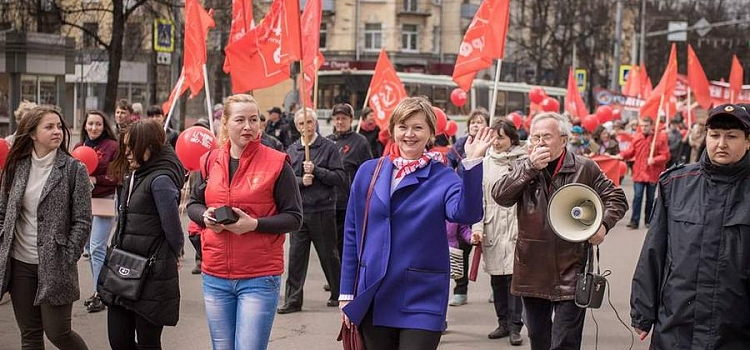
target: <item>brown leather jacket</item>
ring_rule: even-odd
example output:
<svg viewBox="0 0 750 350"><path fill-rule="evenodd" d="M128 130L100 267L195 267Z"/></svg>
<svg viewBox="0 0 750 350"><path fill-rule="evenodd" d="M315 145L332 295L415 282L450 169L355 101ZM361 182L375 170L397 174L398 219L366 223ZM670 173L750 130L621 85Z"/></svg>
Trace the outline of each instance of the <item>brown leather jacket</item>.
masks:
<svg viewBox="0 0 750 350"><path fill-rule="evenodd" d="M548 199L555 190L569 183L579 183L587 185L596 191L602 199L605 209L603 224L608 232L623 216L629 207L623 190L615 186L590 159L565 152L562 164L557 174L550 178L547 172L534 169L528 159L519 162L513 171L496 182L492 190L492 198L502 206L509 207L517 203L519 230L515 253L513 276L511 290L514 295L547 299L552 301L573 300L577 273L581 272L585 264L585 251L587 243L573 243L562 240L554 232L547 222Z"/></svg>

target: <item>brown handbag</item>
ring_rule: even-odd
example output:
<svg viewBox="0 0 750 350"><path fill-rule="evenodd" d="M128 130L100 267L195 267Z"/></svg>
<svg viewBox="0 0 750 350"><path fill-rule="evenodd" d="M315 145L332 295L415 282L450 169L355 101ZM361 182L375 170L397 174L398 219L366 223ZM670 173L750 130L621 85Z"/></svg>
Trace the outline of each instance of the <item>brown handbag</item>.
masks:
<svg viewBox="0 0 750 350"><path fill-rule="evenodd" d="M342 341L343 349L346 350L366 350L364 342L358 326L352 323L348 328L342 320L341 330L336 341ZM362 236L359 249L358 258L358 266L362 257L366 234L366 230L368 218L370 200L385 157L381 157L378 162L373 176L370 183L366 199L362 230ZM357 288L360 268L358 267L355 272L354 287L353 291L355 298L357 293Z"/></svg>

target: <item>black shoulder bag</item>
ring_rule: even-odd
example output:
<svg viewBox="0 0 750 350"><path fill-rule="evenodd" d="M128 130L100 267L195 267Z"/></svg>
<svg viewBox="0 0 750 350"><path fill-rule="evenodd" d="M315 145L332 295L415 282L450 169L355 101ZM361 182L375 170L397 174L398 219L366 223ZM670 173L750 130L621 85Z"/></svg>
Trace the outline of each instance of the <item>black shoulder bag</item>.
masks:
<svg viewBox="0 0 750 350"><path fill-rule="evenodd" d="M587 243L587 261L584 271L577 275L576 287L574 296L576 305L581 308L599 308L602 303L606 287L607 281L604 275L601 275L599 268L599 249ZM594 249L596 249L596 260L594 260ZM596 263L596 273L594 273L594 263Z"/></svg>
<svg viewBox="0 0 750 350"><path fill-rule="evenodd" d="M150 257L144 257L134 253L119 248L126 221L125 219L135 180L135 172L131 174L127 200L121 208L121 221L112 245L108 250L103 267L97 282L97 291L100 293L107 293L115 296L134 301L139 299L147 273L156 260L156 257L165 240L161 239L156 239L160 242L157 248ZM153 244L148 251L153 248Z"/></svg>

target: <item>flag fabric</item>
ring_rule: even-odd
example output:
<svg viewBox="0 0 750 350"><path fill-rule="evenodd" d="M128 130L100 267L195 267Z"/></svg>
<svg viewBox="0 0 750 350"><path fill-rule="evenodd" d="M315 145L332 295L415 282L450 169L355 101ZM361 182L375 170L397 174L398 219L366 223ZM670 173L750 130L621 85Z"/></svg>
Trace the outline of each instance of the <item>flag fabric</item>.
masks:
<svg viewBox="0 0 750 350"><path fill-rule="evenodd" d="M305 44L302 49L304 68L303 66L302 72L299 76L299 85L304 84L304 96L307 106L312 106L312 101L311 97L314 87L314 81L317 70L321 67L324 62L324 58L319 48L320 30L322 11L322 5L321 0L308 0L305 6L301 19L302 40Z"/></svg>
<svg viewBox="0 0 750 350"><path fill-rule="evenodd" d="M618 187L620 186L620 178L626 174L621 173L621 167L620 165L621 161L617 159L607 155L596 155L591 158L599 167L604 174L608 178Z"/></svg>
<svg viewBox="0 0 750 350"><path fill-rule="evenodd" d="M567 85L567 90L565 100L566 101L564 110L573 115L579 118L583 118L584 116L588 115L588 111L578 91L577 86L576 80L573 67L570 67Z"/></svg>
<svg viewBox="0 0 750 350"><path fill-rule="evenodd" d="M374 113L375 120L381 130L387 130L390 116L392 111L401 100L407 97L406 91L401 81L391 63L385 50L383 48L380 53L369 89L370 94L369 105Z"/></svg>
<svg viewBox="0 0 750 350"><path fill-rule="evenodd" d="M185 14L183 67L180 78L184 80L181 88L177 92L177 84L173 89L169 98L162 106L164 113L168 113L172 103L180 96L189 89L190 91L190 98L197 96L204 86L203 66L207 63L207 50L206 39L209 29L214 28L215 24L213 17L213 10L206 11L197 0L186 0L185 5Z"/></svg>
<svg viewBox="0 0 750 350"><path fill-rule="evenodd" d="M658 85L652 92L644 104L640 109L640 117L648 116L654 118L658 118L659 109L662 96L664 96L664 102L669 103L676 87L677 75L677 68L676 47L673 43L671 50L667 66ZM662 109L664 110L664 105L662 105ZM676 112L673 109L671 113Z"/></svg>
<svg viewBox="0 0 750 350"><path fill-rule="evenodd" d="M227 44L228 45L240 39L251 29L255 26L253 18L253 9L252 0L232 0L232 18L229 36ZM225 73L230 73L230 65L229 60L225 58L223 69Z"/></svg>
<svg viewBox="0 0 750 350"><path fill-rule="evenodd" d="M640 98L645 100L649 98L654 86L652 85L650 77L648 75L645 64L644 62L640 67L639 72L639 76L641 80L640 87L639 86L640 94Z"/></svg>
<svg viewBox="0 0 750 350"><path fill-rule="evenodd" d="M736 55L733 56L729 80L730 103L734 103L739 100L739 96L742 89L743 79L743 69Z"/></svg>
<svg viewBox="0 0 750 350"><path fill-rule="evenodd" d="M294 17L286 14L299 8L298 4L294 6L288 6L289 0L274 0L268 12L263 20L237 40L226 46L225 51L229 66L233 93L239 93L275 85L290 77L289 65L299 56L299 23L289 24L290 18L295 21ZM296 52L289 52L289 40L296 44ZM295 35L288 33L289 30L297 30ZM295 45L291 45L292 49Z"/></svg>
<svg viewBox="0 0 750 350"><path fill-rule="evenodd" d="M634 97L638 97L641 93L642 82L639 74L640 70L639 66L636 65L631 69L629 73L625 84L622 90L622 94L626 96Z"/></svg>
<svg viewBox="0 0 750 350"><path fill-rule="evenodd" d="M273 0L276 2L282 2L282 8L281 12L283 17L281 24L277 27L273 27L274 29L281 38L281 48L282 60L285 60L289 63L300 60L302 56L302 47L300 35L300 15L299 0Z"/></svg>
<svg viewBox="0 0 750 350"><path fill-rule="evenodd" d="M185 77L184 85L187 85L191 92L190 98L197 96L203 87L204 82L203 73L203 65L205 65L207 60L207 50L206 39L209 29L214 28L215 23L212 17L214 11L207 12L200 4L197 0L187 0L185 6L185 28L183 73Z"/></svg>
<svg viewBox="0 0 750 350"><path fill-rule="evenodd" d="M687 66L688 74L688 83L696 100L700 106L706 109L709 109L711 105L711 101L709 87L709 82L701 64L691 45L688 45L688 62Z"/></svg>
<svg viewBox="0 0 750 350"><path fill-rule="evenodd" d="M509 20L509 8L510 0L484 0L478 10L466 32L459 48L459 52L453 72L453 80L464 92L469 90L478 71L491 67L494 59L502 59L504 55L505 42Z"/></svg>

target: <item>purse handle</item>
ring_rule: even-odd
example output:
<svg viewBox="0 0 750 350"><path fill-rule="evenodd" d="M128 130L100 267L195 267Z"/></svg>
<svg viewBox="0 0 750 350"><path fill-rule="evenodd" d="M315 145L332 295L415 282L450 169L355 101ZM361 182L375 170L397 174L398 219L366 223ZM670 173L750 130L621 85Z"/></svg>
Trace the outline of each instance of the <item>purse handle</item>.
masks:
<svg viewBox="0 0 750 350"><path fill-rule="evenodd" d="M377 164L372 178L369 186L366 198L365 207L362 230L362 237L360 243L358 255L357 265L357 269L355 273L353 296L356 297L359 277L359 273L361 265L361 260L366 237L369 209L371 197L374 190L375 184L379 176L385 157L386 156L382 156L379 160Z"/></svg>
<svg viewBox="0 0 750 350"><path fill-rule="evenodd" d="M135 179L135 171L132 171L130 178L130 182L128 188L128 195L126 200L120 211L120 218L118 218L118 228L115 233L115 237L113 239L113 247L116 248L120 246L122 242L121 240L121 236L125 229L126 218L130 200L134 185ZM166 239L162 239L156 247L156 249L153 253L149 258L149 262L150 264L154 262L157 254L161 249ZM155 244L158 240L152 242L147 251L150 253Z"/></svg>

